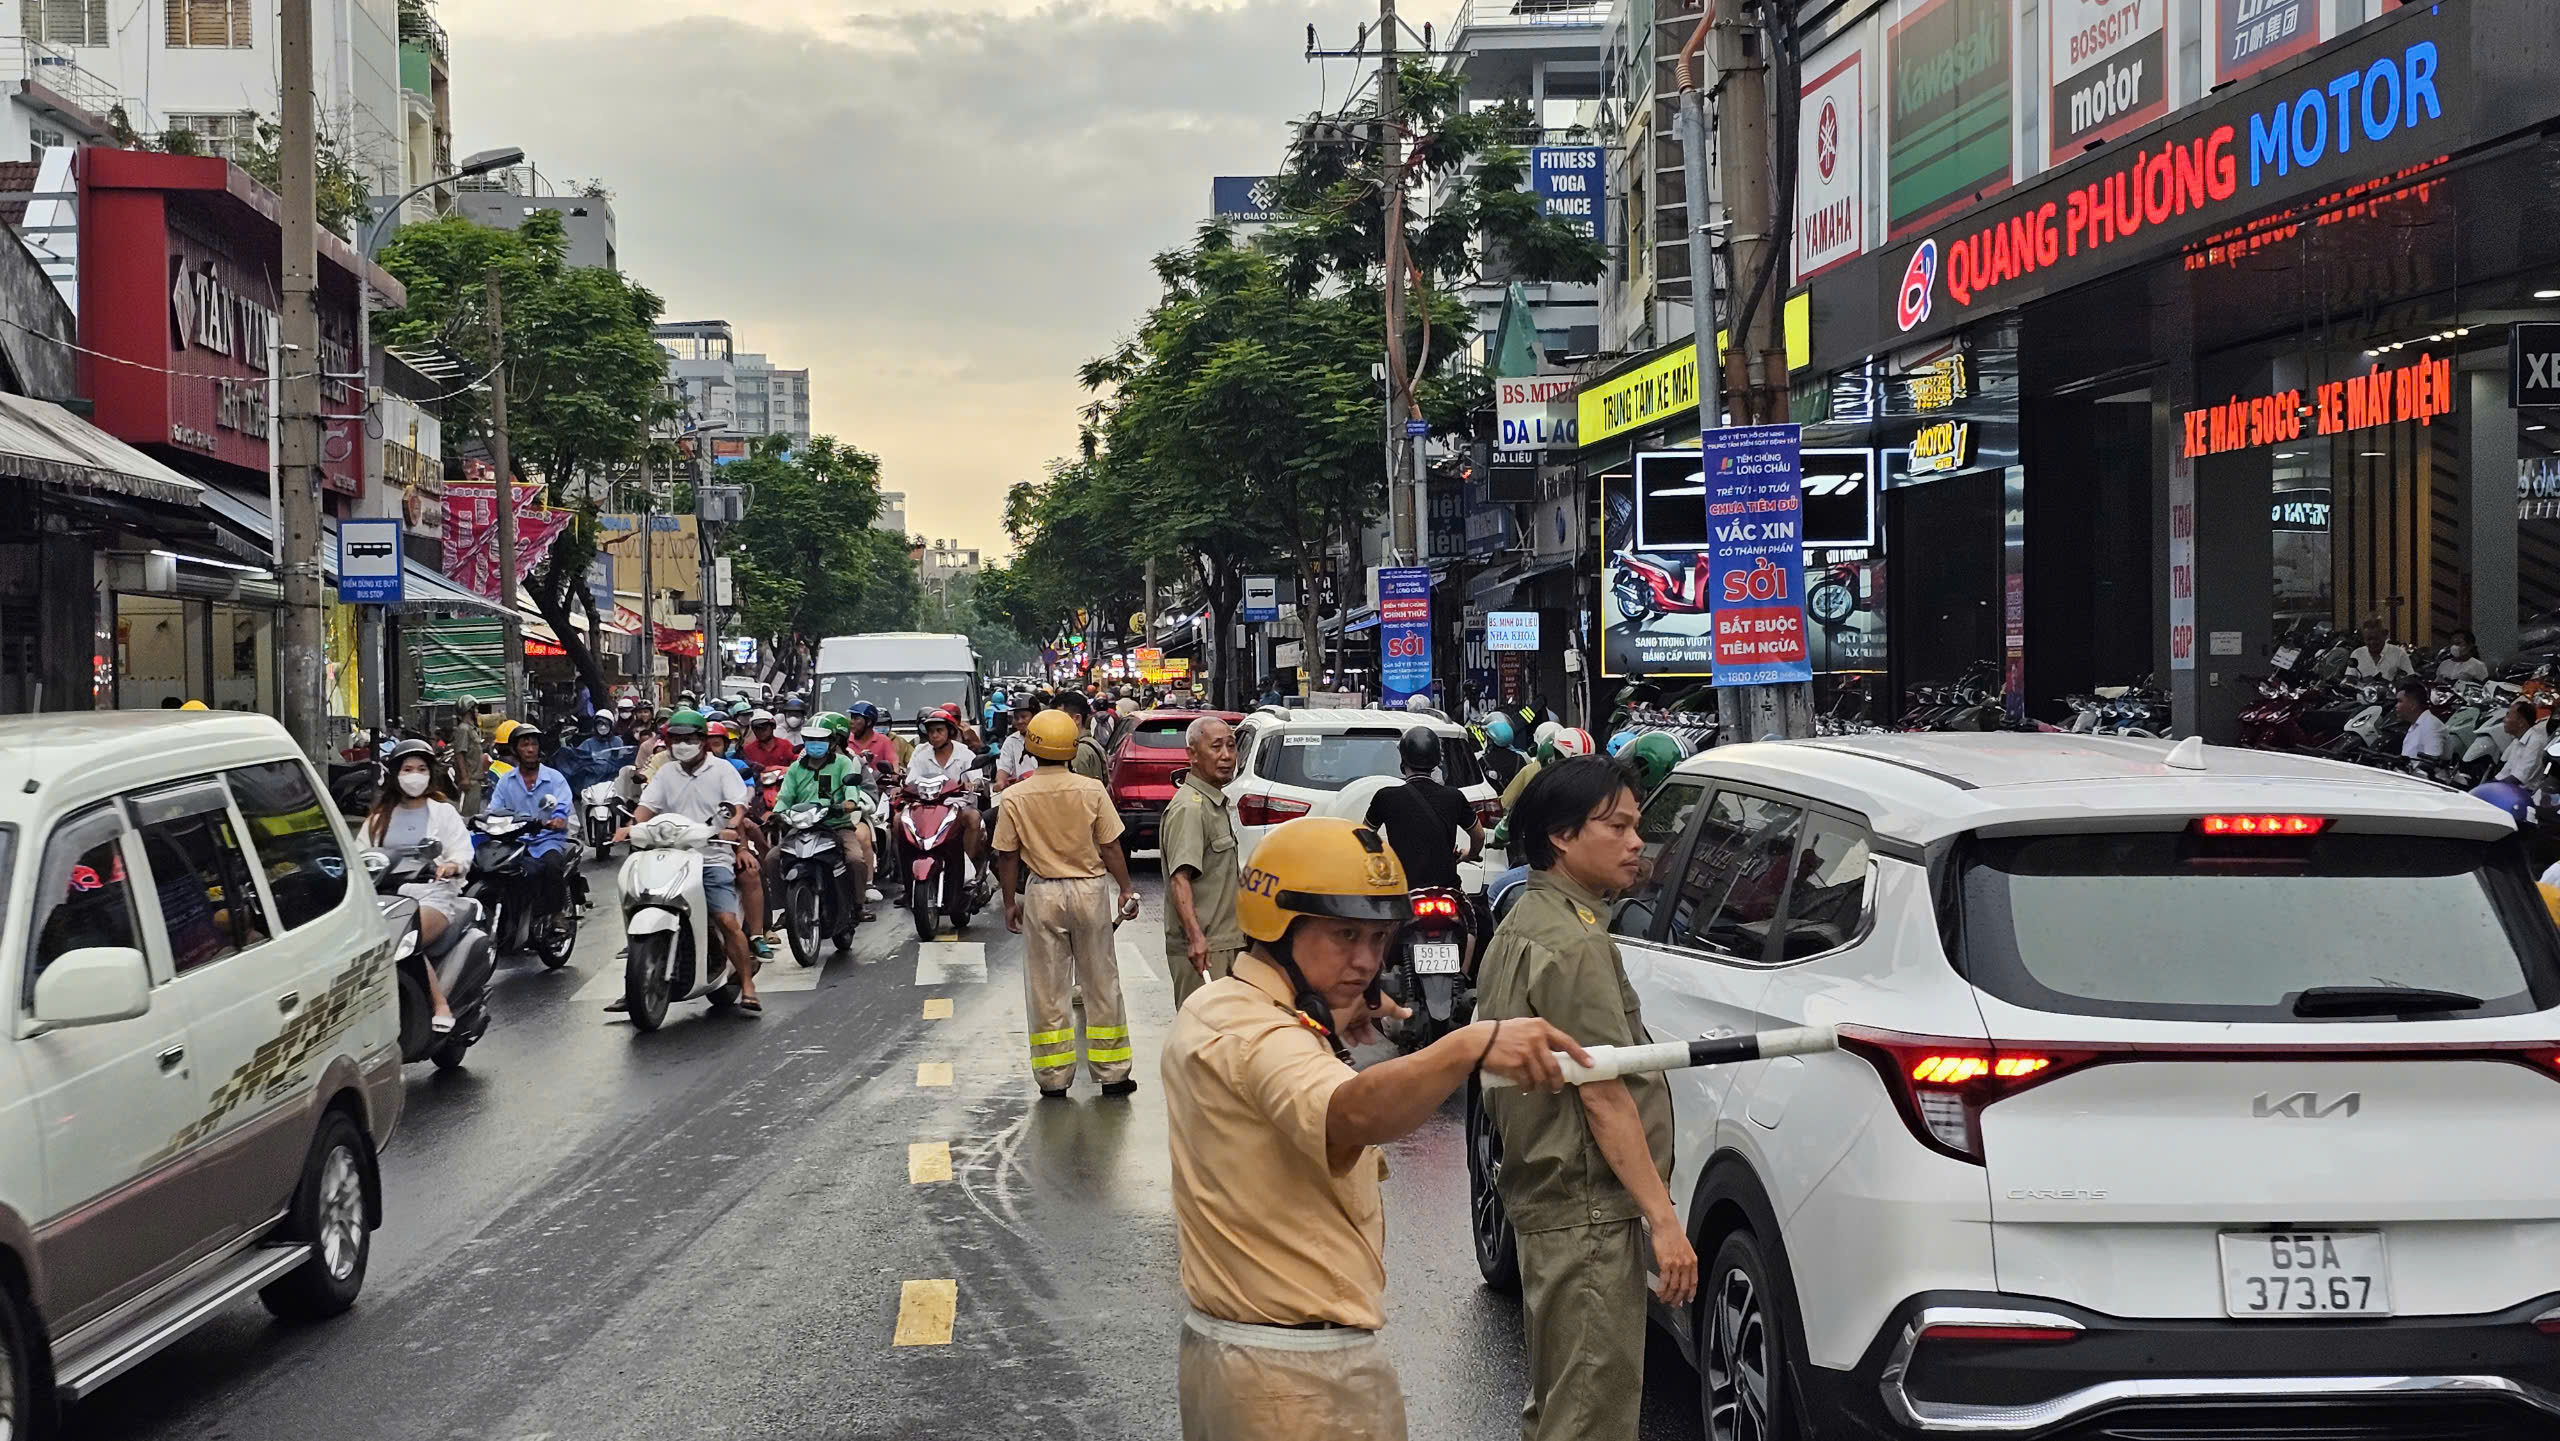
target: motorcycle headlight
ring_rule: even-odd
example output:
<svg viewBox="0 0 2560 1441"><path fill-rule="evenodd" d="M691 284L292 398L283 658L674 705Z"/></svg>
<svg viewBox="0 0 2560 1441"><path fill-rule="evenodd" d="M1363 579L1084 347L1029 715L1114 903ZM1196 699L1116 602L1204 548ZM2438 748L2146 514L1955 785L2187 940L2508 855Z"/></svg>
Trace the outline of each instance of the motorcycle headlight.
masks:
<svg viewBox="0 0 2560 1441"><path fill-rule="evenodd" d="M591 818L599 820L610 820L612 812L609 807L602 805L597 805L590 808L589 814Z"/></svg>

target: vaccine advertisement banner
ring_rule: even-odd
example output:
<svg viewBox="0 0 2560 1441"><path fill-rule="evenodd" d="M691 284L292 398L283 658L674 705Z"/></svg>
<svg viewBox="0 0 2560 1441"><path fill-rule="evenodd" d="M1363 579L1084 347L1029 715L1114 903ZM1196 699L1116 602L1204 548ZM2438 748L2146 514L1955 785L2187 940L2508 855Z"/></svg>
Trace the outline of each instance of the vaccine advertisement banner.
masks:
<svg viewBox="0 0 2560 1441"><path fill-rule="evenodd" d="M1811 680L1804 611L1802 429L1794 424L1710 430L1702 439L1714 642L1714 683L1719 686L1784 684Z"/></svg>
<svg viewBox="0 0 2560 1441"><path fill-rule="evenodd" d="M1383 567L1378 571L1380 676L1384 704L1398 706L1407 698L1428 688L1432 674L1430 595L1430 573L1427 567Z"/></svg>

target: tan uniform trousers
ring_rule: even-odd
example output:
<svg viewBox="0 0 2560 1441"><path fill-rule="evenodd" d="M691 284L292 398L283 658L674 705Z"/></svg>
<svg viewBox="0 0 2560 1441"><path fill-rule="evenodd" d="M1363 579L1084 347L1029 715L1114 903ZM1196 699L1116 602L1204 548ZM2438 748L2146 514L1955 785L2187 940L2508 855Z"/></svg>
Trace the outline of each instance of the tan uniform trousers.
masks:
<svg viewBox="0 0 2560 1441"><path fill-rule="evenodd" d="M1023 927L1026 938L1025 1009L1034 1079L1042 1090L1064 1090L1074 1082L1080 1054L1097 1082L1108 1084L1128 1078L1133 1055L1118 973L1114 929L1116 886L1106 877L1057 880L1026 876L1022 897ZM1079 984L1083 994L1084 1036L1079 1053L1072 1001Z"/></svg>
<svg viewBox="0 0 2560 1441"><path fill-rule="evenodd" d="M1188 998L1211 980L1226 978L1231 972L1240 950L1223 950L1212 947L1208 955L1208 972L1205 977L1192 966L1187 951L1179 944L1168 940L1166 962L1173 986L1177 1011Z"/></svg>
<svg viewBox="0 0 2560 1441"><path fill-rule="evenodd" d="M1186 1316L1179 1344L1178 1395L1183 1441L1407 1441L1404 1393L1384 1344L1375 1332L1341 1329L1306 1330L1240 1325L1192 1312Z"/></svg>
<svg viewBox="0 0 2560 1441"><path fill-rule="evenodd" d="M1631 1220L1519 1234L1518 1245L1531 1390L1521 1418L1523 1441L1634 1441L1638 1433L1643 1381L1648 1296L1640 1221Z"/></svg>

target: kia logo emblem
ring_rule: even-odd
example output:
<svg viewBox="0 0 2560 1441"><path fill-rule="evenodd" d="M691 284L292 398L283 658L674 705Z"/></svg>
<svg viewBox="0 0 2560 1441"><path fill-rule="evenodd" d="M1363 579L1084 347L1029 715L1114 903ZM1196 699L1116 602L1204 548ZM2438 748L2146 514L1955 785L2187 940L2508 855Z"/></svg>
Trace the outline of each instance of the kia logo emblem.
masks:
<svg viewBox="0 0 2560 1441"><path fill-rule="evenodd" d="M1938 267L1938 248L1933 238L1922 242L1912 254L1898 293L1897 316L1900 329L1906 332L1927 321L1931 313L1935 279Z"/></svg>

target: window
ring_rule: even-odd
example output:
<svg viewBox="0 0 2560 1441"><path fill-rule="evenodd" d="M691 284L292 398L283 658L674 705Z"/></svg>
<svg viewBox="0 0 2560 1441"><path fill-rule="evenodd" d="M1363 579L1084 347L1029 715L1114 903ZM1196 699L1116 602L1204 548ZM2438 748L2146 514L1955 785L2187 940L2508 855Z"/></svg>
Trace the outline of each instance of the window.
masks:
<svg viewBox="0 0 2560 1441"><path fill-rule="evenodd" d="M186 131L194 135L204 153L239 161L247 155L257 138L257 117L253 112L173 113L168 118L168 129Z"/></svg>
<svg viewBox="0 0 2560 1441"><path fill-rule="evenodd" d="M1846 946L1856 937L1863 925L1870 855L1866 836L1841 822L1815 815L1811 820L1793 867L1779 953L1782 960L1802 959Z"/></svg>
<svg viewBox="0 0 2560 1441"><path fill-rule="evenodd" d="M1644 879L1613 911L1609 930L1624 937L1643 938L1651 934L1665 880L1665 857L1685 832L1706 788L1698 782L1676 777L1665 781L1647 802L1640 817L1639 831L1644 840L1647 871Z"/></svg>
<svg viewBox="0 0 2560 1441"><path fill-rule="evenodd" d="M64 822L48 839L34 897L31 955L21 1004L31 1006L37 977L54 961L72 951L90 947L138 947L140 931L119 843L125 828L121 814L112 805L87 809Z"/></svg>
<svg viewBox="0 0 2560 1441"><path fill-rule="evenodd" d="M1186 732L1190 722L1182 720L1150 720L1141 722L1132 730L1128 744L1137 749L1182 750L1187 746Z"/></svg>
<svg viewBox="0 0 2560 1441"><path fill-rule="evenodd" d="M23 0L23 31L25 39L56 46L80 46L103 47L112 43L105 0Z"/></svg>
<svg viewBox="0 0 2560 1441"><path fill-rule="evenodd" d="M348 865L328 816L303 766L289 760L231 770L228 779L265 875L279 923L288 931L327 914L344 901L348 888Z"/></svg>
<svg viewBox="0 0 2560 1441"><path fill-rule="evenodd" d="M1330 734L1301 731L1285 732L1264 758L1260 774L1274 783L1307 789L1337 791L1353 781L1373 775L1395 776L1401 773L1399 750L1402 730L1382 729ZM1471 745L1444 737L1439 779L1461 790L1482 780Z"/></svg>
<svg viewBox="0 0 2560 1441"><path fill-rule="evenodd" d="M1677 902L1685 943L1755 962L1768 957L1771 929L1784 891L1802 812L1795 807L1739 792L1717 791L1703 819Z"/></svg>
<svg viewBox="0 0 2560 1441"><path fill-rule="evenodd" d="M247 861L231 822L225 789L208 779L134 798L131 804L153 878L176 972L182 974L218 961L265 940L268 934Z"/></svg>
<svg viewBox="0 0 2560 1441"><path fill-rule="evenodd" d="M252 44L251 20L252 0L166 0L168 46L172 48L249 48Z"/></svg>

